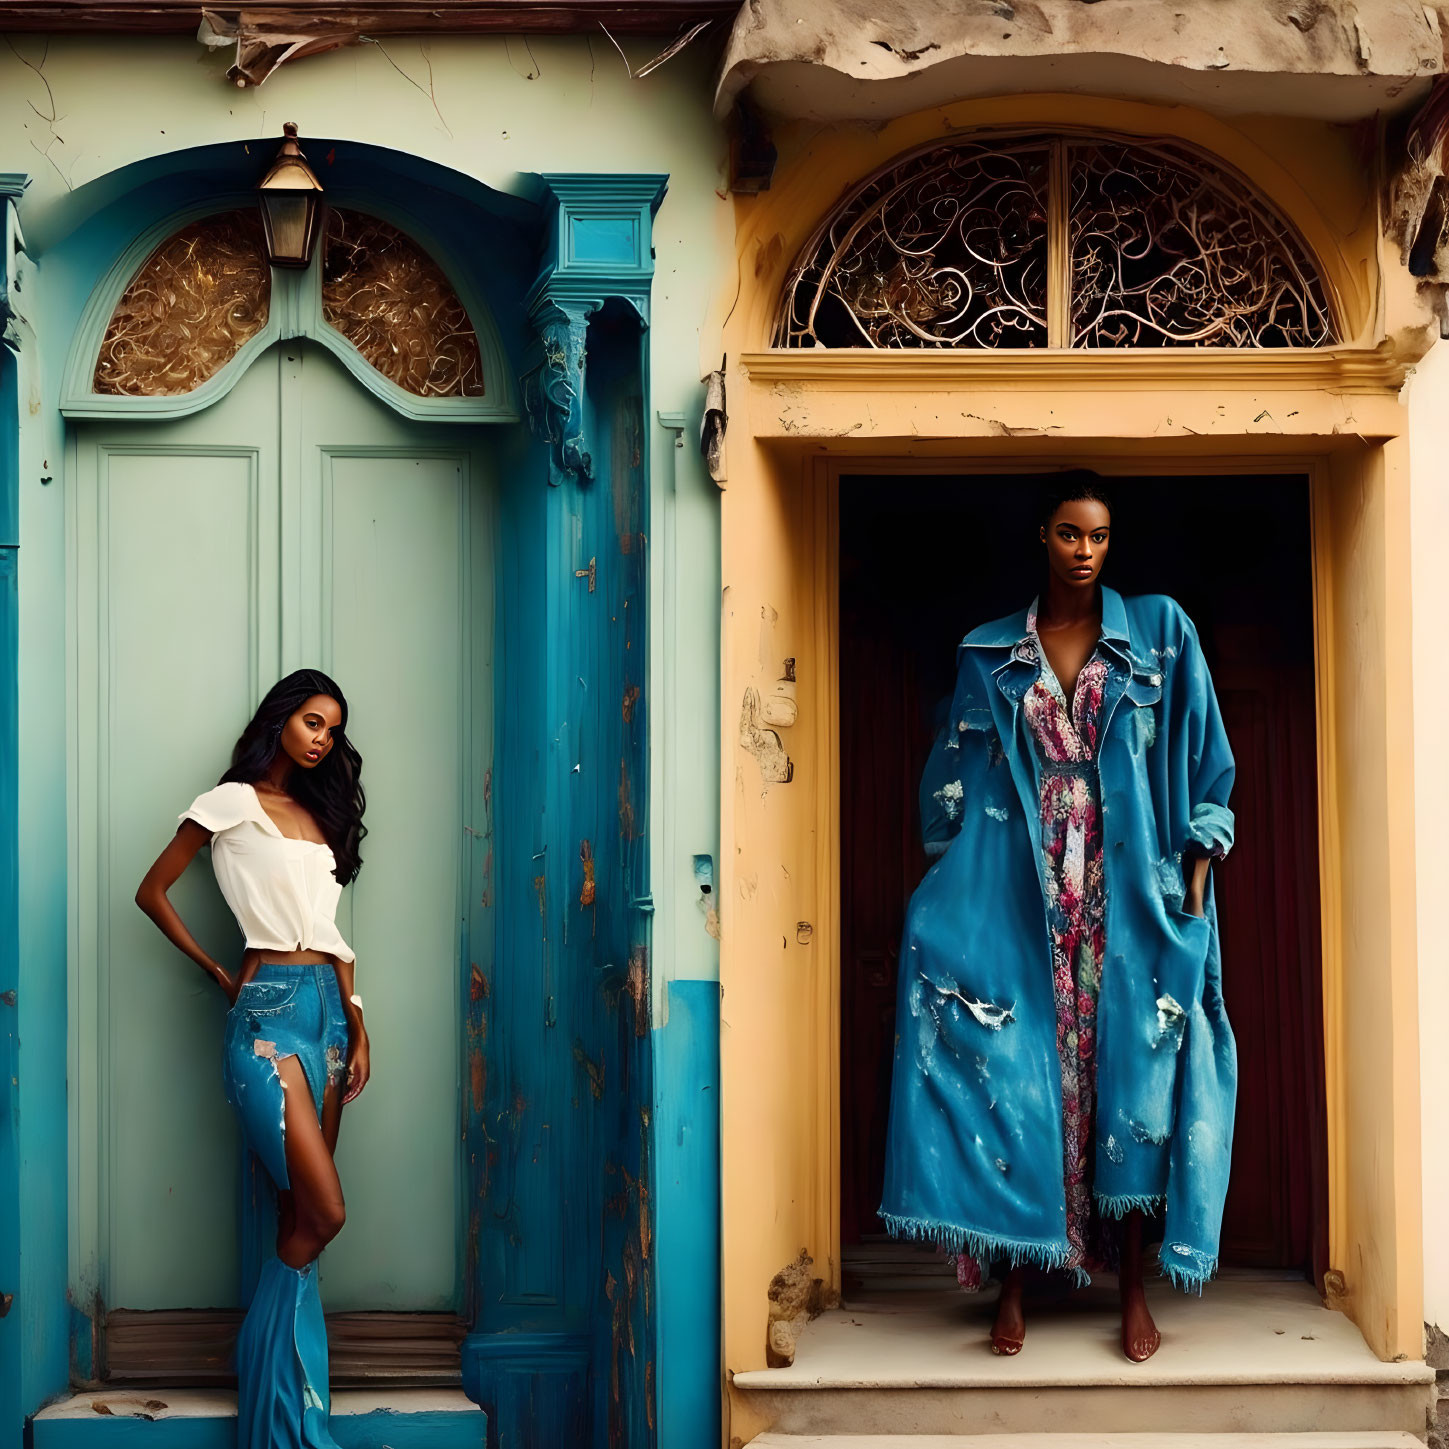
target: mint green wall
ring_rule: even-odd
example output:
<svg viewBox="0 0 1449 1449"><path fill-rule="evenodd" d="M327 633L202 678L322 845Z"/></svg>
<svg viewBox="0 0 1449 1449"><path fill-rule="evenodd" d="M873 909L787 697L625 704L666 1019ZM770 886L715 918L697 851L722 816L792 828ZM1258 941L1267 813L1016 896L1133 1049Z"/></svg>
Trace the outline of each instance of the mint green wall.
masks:
<svg viewBox="0 0 1449 1449"><path fill-rule="evenodd" d="M682 567L674 594L678 629L675 773L653 781L656 836L672 811L678 849L672 868L656 864L656 950L655 1009L658 1017L667 978L717 976L714 947L695 908L691 856L714 848L718 823L717 738L718 500L698 458L699 376L719 365L717 304L733 274L733 206L724 198L726 141L711 117L714 52L700 41L640 82L631 80L606 37L396 40L363 45L282 67L261 89L241 91L223 81L226 58L183 38L54 37L45 56L44 81L8 50L0 50L0 169L29 169L35 177L21 209L31 247L42 254L108 196L84 188L119 168L177 149L233 140L264 162L284 118L308 132L370 142L450 166L506 193L536 187L525 172L657 172L670 176L669 193L654 223L656 266L649 338L653 411L687 418L687 447L676 461L671 433L654 423L651 488L656 503L682 473L674 507ZM636 64L657 52L652 38L623 40ZM38 63L45 41L17 36L19 54ZM52 129L31 110L51 111L46 83L65 124ZM659 552L653 558L655 598L663 585Z"/></svg>
<svg viewBox="0 0 1449 1449"><path fill-rule="evenodd" d="M96 276L113 257L65 252L66 239L137 180L138 170L178 149L234 141L241 166L263 165L285 118L310 133L366 142L430 160L532 201L542 171L659 173L670 177L668 195L654 222L656 266L648 345L650 373L651 615L650 823L655 907L651 982L656 1037L669 1033L669 980L705 984L717 979L716 947L705 928L692 866L695 854L718 854L718 498L698 459L699 375L720 363L711 308L733 273L731 205L722 196L725 143L710 117L712 54L697 44L643 81L631 80L612 45L600 38L397 41L365 45L284 67L261 90L240 92L222 80L225 60L185 39L53 38L44 52L43 79L19 57L41 64L44 41L22 36L0 54L0 171L29 170L36 177L20 213L46 281L29 296L36 339L27 354L19 456L22 563L20 637L23 998L34 1004L24 1132L34 1132L33 1190L25 1208L27 1308L34 1316L33 1378L21 1394L29 1407L61 1387L55 1369L65 1342L65 1183L93 1169L74 1140L62 1172L55 1168L53 1136L65 1110L63 992L79 988L78 938L67 888L68 830L74 829L74 738L62 725L74 705L75 615L64 586L67 528L74 528L74 449L56 409L69 340ZM716 1264L706 1234L680 1245L681 1264L658 1263L657 1327L682 1367L655 1376L665 1407L673 1383L691 1381L705 1399L673 1415L682 1424L715 1411L717 1382L709 1352L687 1373L680 1344L708 1330ZM718 1181L708 1173L672 1171L665 1142L658 1143L656 1209L712 1222ZM697 1091L710 1085L710 1063L691 1050L681 1063ZM660 48L649 39L624 42L637 63ZM667 1072L656 1076L656 1101L668 1100L674 1085ZM79 1042L71 1041L71 1072L85 1069ZM671 1204L669 1183L690 1183L684 1199ZM326 184L326 156L313 155Z"/></svg>

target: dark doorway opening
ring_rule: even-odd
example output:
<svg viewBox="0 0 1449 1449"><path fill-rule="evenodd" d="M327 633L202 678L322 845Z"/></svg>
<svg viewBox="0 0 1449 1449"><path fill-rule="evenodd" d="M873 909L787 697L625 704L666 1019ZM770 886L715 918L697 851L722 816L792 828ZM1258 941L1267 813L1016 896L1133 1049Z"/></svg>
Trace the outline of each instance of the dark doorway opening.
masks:
<svg viewBox="0 0 1449 1449"><path fill-rule="evenodd" d="M1106 479L1113 498L1113 537L1105 581L1123 594L1166 593L1177 599L1199 629L1236 760L1234 851L1214 872L1223 952L1224 995L1239 1049L1239 1086L1231 1181L1223 1228L1222 1267L1301 1273L1320 1282L1327 1265L1326 1116L1322 1029L1312 563L1308 482L1303 476L1226 476ZM1037 509L1048 476L907 475L845 477L840 496L842 1036L841 1051L842 1235L848 1292L881 1271L884 1230L878 1217L895 1027L896 967L905 906L928 864L920 842L917 792L938 701L952 690L956 644L971 627L1023 608L1042 581Z"/></svg>

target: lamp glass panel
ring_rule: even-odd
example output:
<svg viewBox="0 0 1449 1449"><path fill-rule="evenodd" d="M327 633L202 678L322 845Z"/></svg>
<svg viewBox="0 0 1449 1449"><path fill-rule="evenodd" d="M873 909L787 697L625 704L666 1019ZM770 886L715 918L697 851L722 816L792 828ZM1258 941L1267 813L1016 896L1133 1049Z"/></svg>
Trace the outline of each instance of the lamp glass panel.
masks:
<svg viewBox="0 0 1449 1449"><path fill-rule="evenodd" d="M264 192L261 197L270 222L271 245L273 260L280 262L305 263L310 211L315 204L313 195Z"/></svg>

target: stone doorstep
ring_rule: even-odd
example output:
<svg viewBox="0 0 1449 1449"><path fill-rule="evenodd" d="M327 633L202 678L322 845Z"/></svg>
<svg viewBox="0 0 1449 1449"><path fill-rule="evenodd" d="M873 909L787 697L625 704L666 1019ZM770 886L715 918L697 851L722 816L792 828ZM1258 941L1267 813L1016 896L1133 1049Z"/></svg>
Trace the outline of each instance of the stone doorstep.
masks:
<svg viewBox="0 0 1449 1449"><path fill-rule="evenodd" d="M799 1436L874 1435L886 1440L902 1436L961 1436L956 1443L994 1433L1018 1445L1035 1443L1038 1436L1059 1433L1065 1423L1080 1426L1072 1437L1138 1435L1142 1443L1164 1439L1170 1432L1194 1434L1210 1443L1223 1433L1246 1433L1249 1443L1277 1444L1281 1434L1328 1431L1335 1425L1345 1432L1426 1434L1427 1398L1410 1388L1388 1389L1269 1385L1216 1387L1114 1388L1014 1388L1003 1390L884 1389L826 1390L815 1394L750 1392L749 1406L775 1433Z"/></svg>
<svg viewBox="0 0 1449 1449"><path fill-rule="evenodd" d="M1164 1344L1148 1364L1130 1365L1120 1354L1114 1286L1109 1282L1055 1303L1028 1306L1027 1344L1021 1354L1007 1359L990 1354L986 1337L994 1306L991 1295L915 1292L873 1296L822 1315L805 1327L791 1367L735 1373L732 1385L776 1435L881 1435L903 1443L911 1435L987 1435L1052 1435L1070 1423L1081 1436L1146 1434L1166 1442L1171 1434L1385 1433L1424 1436L1434 1391L1434 1372L1423 1362L1381 1363L1345 1315L1325 1309L1308 1283L1247 1277L1214 1281L1199 1300L1154 1283L1148 1293Z"/></svg>
<svg viewBox="0 0 1449 1449"><path fill-rule="evenodd" d="M1425 1449L1423 1440L1405 1431L1250 1434L1240 1433L1212 1434L1077 1434L1053 1433L1018 1435L985 1434L969 1437L970 1449ZM871 1435L789 1435L770 1432L751 1440L749 1449L958 1449L963 1443L963 1436Z"/></svg>
<svg viewBox="0 0 1449 1449"><path fill-rule="evenodd" d="M134 1444L149 1449L235 1449L236 1395L220 1389L130 1389L77 1393L43 1409L33 1419L33 1449L127 1449ZM331 1430L341 1449L482 1449L486 1442L487 1415L460 1390L431 1389L339 1390L332 1394Z"/></svg>

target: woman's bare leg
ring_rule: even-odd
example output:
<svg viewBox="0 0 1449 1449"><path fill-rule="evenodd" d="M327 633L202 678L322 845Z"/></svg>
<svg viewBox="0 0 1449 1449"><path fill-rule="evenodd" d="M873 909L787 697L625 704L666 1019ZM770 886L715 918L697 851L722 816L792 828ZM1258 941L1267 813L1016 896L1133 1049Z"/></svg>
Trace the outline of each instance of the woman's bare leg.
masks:
<svg viewBox="0 0 1449 1449"><path fill-rule="evenodd" d="M1016 1266L1011 1269L1002 1284L995 1319L991 1330L990 1341L993 1352L1004 1355L1012 1355L1019 1352L1024 1342L1025 1324L1022 1296L1025 1272L1024 1267Z"/></svg>
<svg viewBox="0 0 1449 1449"><path fill-rule="evenodd" d="M321 1126L324 1140L329 1153L335 1158L342 1106L340 1086L329 1085L324 1092ZM293 1195L290 1189L278 1189L278 1229L277 1240L278 1246L293 1234L296 1224L296 1213Z"/></svg>
<svg viewBox="0 0 1449 1449"><path fill-rule="evenodd" d="M1134 1210L1125 1218L1119 1280L1121 1307L1121 1332L1123 1352L1132 1362L1141 1362L1151 1357L1160 1345L1161 1338L1146 1302L1143 1280L1142 1249L1143 1217L1142 1212Z"/></svg>
<svg viewBox="0 0 1449 1449"><path fill-rule="evenodd" d="M284 1091L284 1143L291 1190L290 1226L284 1237L280 1232L277 1245L279 1259L296 1270L315 1260L327 1243L335 1237L345 1223L345 1206L340 1183L330 1149L315 1111L312 1095L298 1058L290 1055L276 1062Z"/></svg>

